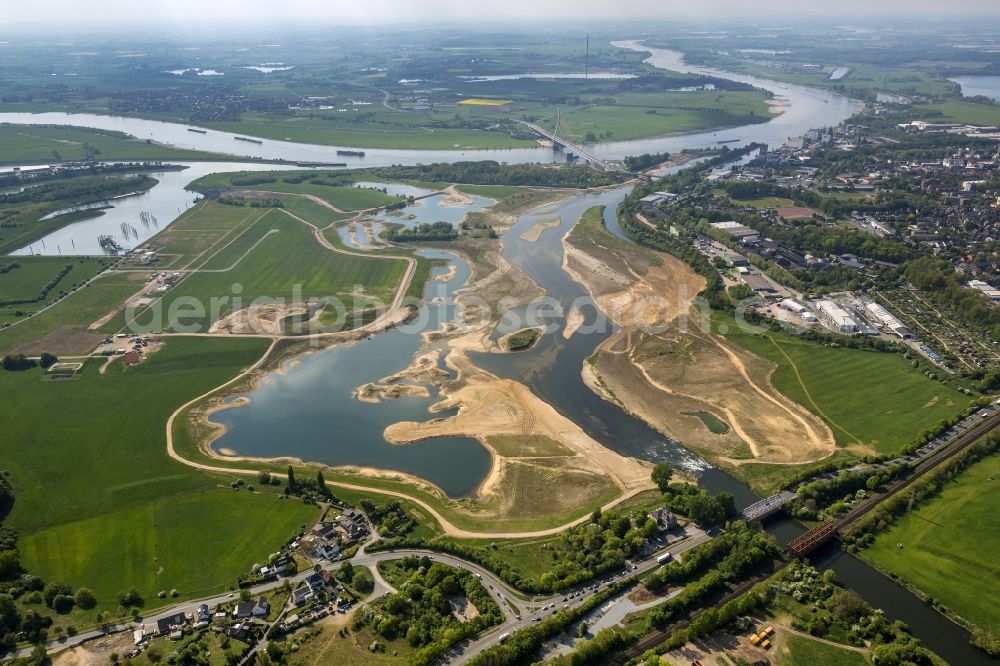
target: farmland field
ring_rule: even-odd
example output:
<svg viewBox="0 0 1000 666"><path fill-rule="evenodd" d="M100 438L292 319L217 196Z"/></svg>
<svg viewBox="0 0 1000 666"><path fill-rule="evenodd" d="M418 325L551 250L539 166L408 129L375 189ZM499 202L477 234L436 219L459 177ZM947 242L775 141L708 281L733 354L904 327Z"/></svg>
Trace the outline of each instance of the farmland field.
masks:
<svg viewBox="0 0 1000 666"><path fill-rule="evenodd" d="M405 262L372 257L368 258L335 253L319 245L310 228L280 209L265 211L261 218L216 255L204 261L198 271L182 281L162 298L162 312L167 313L181 298L193 298L206 305L214 297L231 297L238 294L244 304L263 297L283 299L287 302L305 302L311 298L348 297L355 293L357 286L362 286L367 297L390 302L405 272ZM211 324L211 312L184 319L190 323ZM220 315L231 311L231 305L223 304Z"/></svg>
<svg viewBox="0 0 1000 666"><path fill-rule="evenodd" d="M14 351L32 354L47 351L58 354L74 354L89 353L103 337L105 333L114 331L125 322L120 319L114 319L97 330L89 330L89 326L117 307L142 286L145 272L129 273L108 273L99 277L85 287L74 292L51 308L0 331L0 352L7 353Z"/></svg>
<svg viewBox="0 0 1000 666"><path fill-rule="evenodd" d="M286 172L255 172L251 174L243 173L218 173L203 177L192 184L192 189L227 189L232 188L296 194L312 195L324 200L336 208L346 211L369 209L397 202L400 198L387 195L377 190L353 187L348 185L331 185L310 181L323 179L323 175L319 173L312 175L310 179L299 182L287 182L287 178L297 178ZM252 180L274 179L267 182L251 182L242 185L239 179L248 177Z"/></svg>
<svg viewBox="0 0 1000 666"><path fill-rule="evenodd" d="M469 128L436 128L430 132L425 126L434 120L444 118L468 108L455 106L442 113L424 112L403 112L371 106L362 111L334 114L314 113L312 118L302 115L294 116L260 113L244 113L240 122L218 122L205 124L210 128L269 139L284 140L324 145L375 148L432 149L451 149L456 147L493 148L526 147L534 144L530 141L515 139L501 132ZM374 114L374 123L368 120Z"/></svg>
<svg viewBox="0 0 1000 666"><path fill-rule="evenodd" d="M995 454L974 464L945 485L941 493L916 507L907 515L899 517L891 527L877 534L874 545L860 552L862 557L875 563L880 569L894 574L944 605L968 622L996 632L1000 625L1000 607L995 603L1000 596L1000 572L997 568L996 543L1000 536L1000 526L996 519L996 509L1000 501L1000 456Z"/></svg>
<svg viewBox="0 0 1000 666"><path fill-rule="evenodd" d="M562 112L559 135L590 142L600 139L628 140L653 136L764 122L772 117L765 102L765 94L755 91L700 91L696 92L670 92L654 94L642 94L628 93L617 96L614 104L584 105ZM543 125L551 130L555 123L555 110L546 109Z"/></svg>
<svg viewBox="0 0 1000 666"><path fill-rule="evenodd" d="M785 644L788 654L780 654L777 663L781 666L865 666L871 662L860 652L836 646L801 636L788 634L785 638Z"/></svg>
<svg viewBox="0 0 1000 666"><path fill-rule="evenodd" d="M62 292L66 292L92 278L113 262L104 258L96 257L8 257L0 259L0 269L7 268L6 272L0 273L0 302L15 300L28 300L34 302L6 305L0 305L0 323L13 320L20 317L15 312L34 312L55 300ZM35 300L52 280L58 280L44 298ZM60 273L68 266L72 266L68 273L60 278Z"/></svg>
<svg viewBox="0 0 1000 666"><path fill-rule="evenodd" d="M895 454L941 420L958 414L969 405L969 398L955 390L925 376L897 354L826 347L779 333L769 333L766 337L751 335L737 330L727 335L728 339L777 364L771 382L782 393L827 421L839 445L879 454ZM870 381L877 376L881 381Z"/></svg>
<svg viewBox="0 0 1000 666"><path fill-rule="evenodd" d="M165 425L170 413L186 401L222 383L259 358L269 343L251 339L173 338L147 360L126 371L119 360L101 375L95 362L90 362L77 380L47 381L40 369L0 373L0 390L6 398L5 437L0 440L0 461L18 495L6 523L18 530L26 564L33 573L93 588L102 607L114 606L113 594L136 584L148 601L160 588L176 586L184 598L232 584L248 562L265 557L312 516L309 506L227 488L228 479L212 477L171 460L166 454ZM210 544L203 539L205 534L223 535ZM159 566L165 567L160 577L155 576Z"/></svg>
<svg viewBox="0 0 1000 666"><path fill-rule="evenodd" d="M25 126L0 124L0 163L22 163L84 160L90 153L100 159L109 160L122 159L139 160L218 158L210 154L191 150L183 150L92 129L55 126Z"/></svg>
<svg viewBox="0 0 1000 666"><path fill-rule="evenodd" d="M982 126L1000 126L1000 105L981 104L962 100L949 100L939 103L918 105L913 108L922 113L923 119L929 122L946 122L965 123Z"/></svg>
<svg viewBox="0 0 1000 666"><path fill-rule="evenodd" d="M235 576L267 558L262 546L275 549L315 517L316 510L299 502L280 501L276 495L217 488L178 498L170 498L29 534L19 542L23 560L27 568L47 580L86 582L106 608L114 608L116 592L135 585L152 606L166 603L155 601L157 591L176 589L186 597L203 596L235 582Z"/></svg>

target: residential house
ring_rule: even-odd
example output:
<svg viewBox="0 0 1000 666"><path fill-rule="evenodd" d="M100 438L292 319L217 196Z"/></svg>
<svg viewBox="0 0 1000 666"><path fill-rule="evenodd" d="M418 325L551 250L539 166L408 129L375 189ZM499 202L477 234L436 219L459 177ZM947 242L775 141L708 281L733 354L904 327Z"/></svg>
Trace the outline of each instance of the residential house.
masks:
<svg viewBox="0 0 1000 666"><path fill-rule="evenodd" d="M169 635L175 630L182 628L187 623L188 619L184 613L178 612L166 617L156 620L157 628L158 635Z"/></svg>
<svg viewBox="0 0 1000 666"><path fill-rule="evenodd" d="M658 531L667 531L676 528L679 524L676 515L662 507L648 514L648 516L654 520Z"/></svg>

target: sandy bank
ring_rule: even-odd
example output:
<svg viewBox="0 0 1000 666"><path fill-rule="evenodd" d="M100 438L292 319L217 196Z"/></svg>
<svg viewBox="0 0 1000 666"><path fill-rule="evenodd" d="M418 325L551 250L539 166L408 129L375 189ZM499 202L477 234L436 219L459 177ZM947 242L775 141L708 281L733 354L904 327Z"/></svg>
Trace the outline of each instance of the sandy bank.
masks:
<svg viewBox="0 0 1000 666"><path fill-rule="evenodd" d="M474 200L469 196L459 191L456 186L452 185L442 190L445 194L445 196L439 203L439 205L444 206L469 205L473 204Z"/></svg>
<svg viewBox="0 0 1000 666"><path fill-rule="evenodd" d="M727 460L744 446L748 446L755 462L798 463L823 459L836 449L832 434L820 419L773 389L769 380L773 366L706 330L692 304L705 282L687 264L669 254L640 251L622 253L617 243L601 244L599 236L572 233L565 238L564 268L586 288L602 310L622 328L600 345L595 367L583 369L585 382L601 396L619 403L655 428L699 452L709 452L718 460ZM698 414L708 413L728 424L732 430L723 434L712 432Z"/></svg>

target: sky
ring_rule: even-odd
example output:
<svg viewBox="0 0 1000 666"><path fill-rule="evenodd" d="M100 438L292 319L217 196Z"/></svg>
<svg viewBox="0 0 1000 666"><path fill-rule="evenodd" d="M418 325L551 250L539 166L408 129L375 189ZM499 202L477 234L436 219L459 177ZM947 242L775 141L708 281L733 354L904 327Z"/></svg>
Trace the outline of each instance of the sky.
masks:
<svg viewBox="0 0 1000 666"><path fill-rule="evenodd" d="M12 2L7 0L0 13L0 30L17 26L44 27L48 25L108 27L112 23L155 25L160 27L189 25L194 17L201 22L323 25L349 25L363 23L419 23L548 20L574 21L693 20L700 19L715 20L745 17L794 19L815 18L825 14L843 20L891 16L911 18L919 16L944 16L949 18L989 15L1000 16L1000 0L961 0L945 3L935 0L838 0L834 3L818 3L811 0L597 0L496 0L490 3L471 0L59 0L34 0L27 2Z"/></svg>

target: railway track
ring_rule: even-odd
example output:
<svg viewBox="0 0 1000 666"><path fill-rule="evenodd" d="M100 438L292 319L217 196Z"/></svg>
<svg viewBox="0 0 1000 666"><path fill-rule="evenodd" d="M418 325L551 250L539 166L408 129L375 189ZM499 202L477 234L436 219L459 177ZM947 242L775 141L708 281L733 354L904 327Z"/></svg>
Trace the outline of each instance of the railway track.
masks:
<svg viewBox="0 0 1000 666"><path fill-rule="evenodd" d="M854 507L841 518L820 525L792 541L786 548L787 559L775 562L772 568L764 574L759 574L741 583L718 599L711 605L719 607L749 591L753 586L787 566L792 559L805 555L835 536L841 534L855 522L884 501L903 491L925 475L953 456L966 449L974 443L1000 426L1000 412L985 419L979 424L958 435L952 442L918 462L910 474L890 485L885 492ZM664 642L673 632L687 625L702 608L685 614L683 618L663 629L652 632L610 659L609 663L621 665ZM809 546L803 553L792 547L797 543Z"/></svg>
<svg viewBox="0 0 1000 666"><path fill-rule="evenodd" d="M890 484L884 492L857 505L838 519L824 523L790 542L786 548L792 557L802 557L835 536L844 534L847 528L882 502L904 490L949 458L962 451L1000 426L1000 412L985 418L982 422L960 434L950 443L916 463L910 474Z"/></svg>

